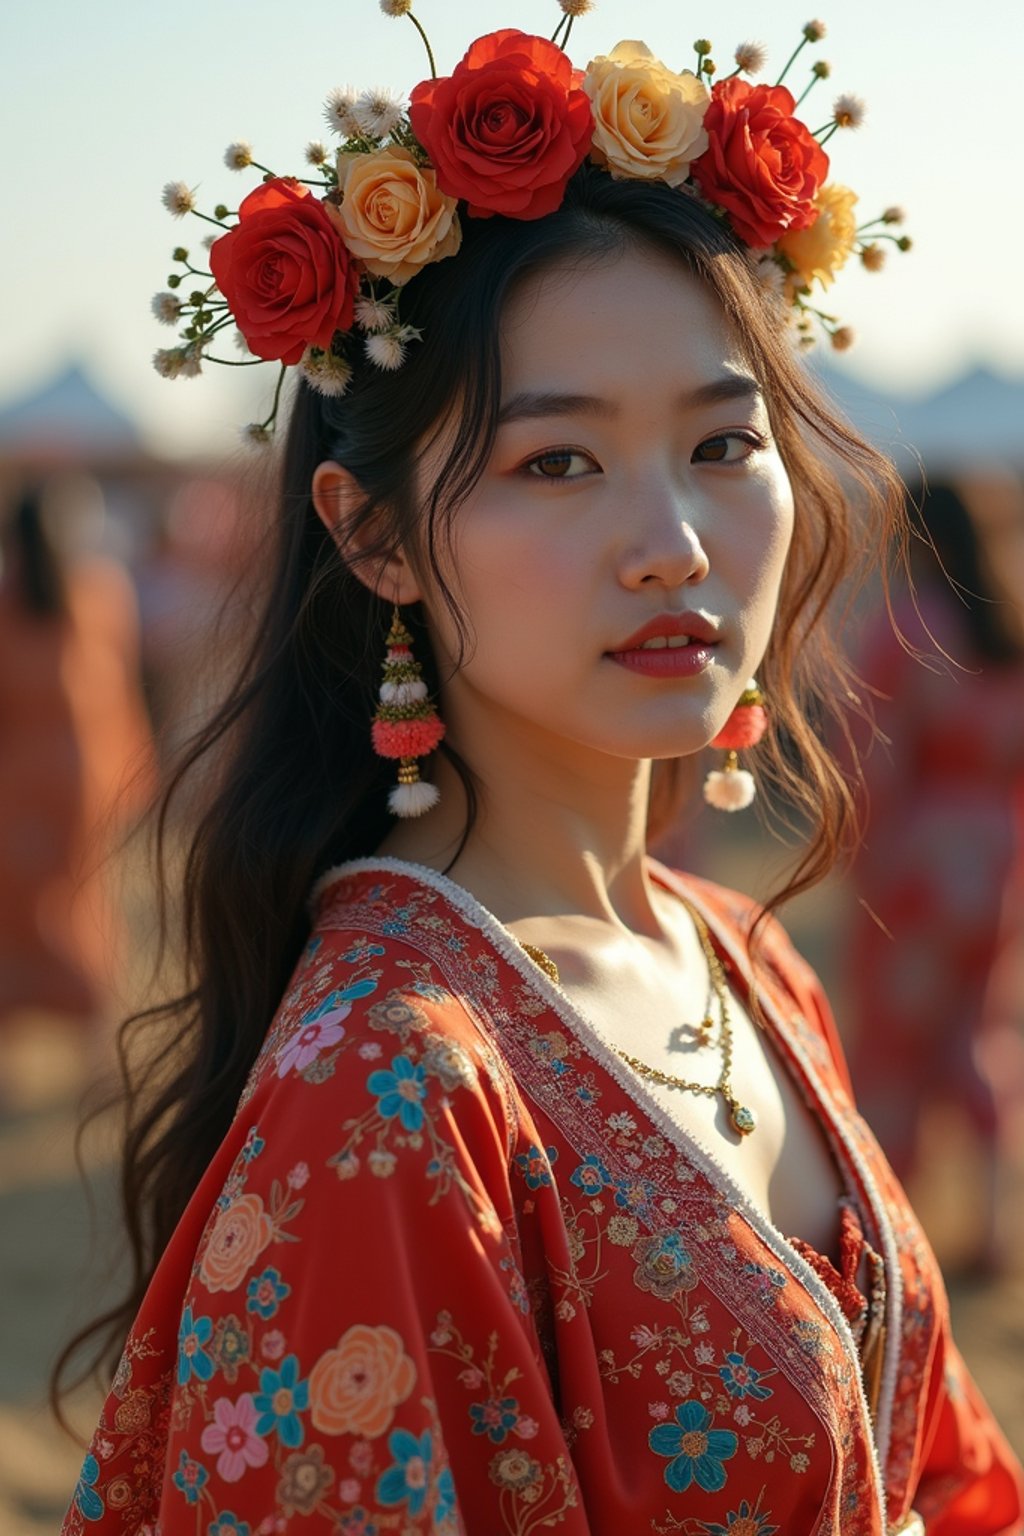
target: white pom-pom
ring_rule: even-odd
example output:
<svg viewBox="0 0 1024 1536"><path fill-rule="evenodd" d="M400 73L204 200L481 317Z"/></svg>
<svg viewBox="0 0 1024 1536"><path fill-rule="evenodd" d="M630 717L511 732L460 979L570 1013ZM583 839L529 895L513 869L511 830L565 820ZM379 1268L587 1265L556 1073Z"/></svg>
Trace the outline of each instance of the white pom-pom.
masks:
<svg viewBox="0 0 1024 1536"><path fill-rule="evenodd" d="M439 801L440 793L434 784L422 781L418 781L412 784L400 784L390 791L388 803L390 811L398 817L409 818L418 816L430 809Z"/></svg>
<svg viewBox="0 0 1024 1536"><path fill-rule="evenodd" d="M401 682L385 682L381 685L380 698L383 703L402 704L415 702L427 698L427 688L425 683L420 680Z"/></svg>
<svg viewBox="0 0 1024 1536"><path fill-rule="evenodd" d="M755 798L756 788L754 778L748 771L741 769L732 769L728 771L713 771L708 774L704 786L704 798L707 803L718 810L732 812L749 807Z"/></svg>

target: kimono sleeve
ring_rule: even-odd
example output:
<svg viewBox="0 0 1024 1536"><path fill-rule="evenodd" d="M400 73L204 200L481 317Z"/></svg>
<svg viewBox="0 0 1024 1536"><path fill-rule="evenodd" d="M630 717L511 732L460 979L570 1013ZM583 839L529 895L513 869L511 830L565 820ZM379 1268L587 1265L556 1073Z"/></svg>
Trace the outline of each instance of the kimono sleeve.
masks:
<svg viewBox="0 0 1024 1536"><path fill-rule="evenodd" d="M946 1325L935 1364L933 1398L930 1408L918 1486L913 1503L924 1519L929 1536L1018 1536L1024 1527L1024 1495L1019 1464L973 1382L950 1336Z"/></svg>
<svg viewBox="0 0 1024 1536"><path fill-rule="evenodd" d="M567 1536L583 1536L587 1528L527 1297L509 1175L510 1099L496 1055L459 1000L435 985L387 984L410 974L388 968L375 988L336 987L271 1041L256 1091L246 1109L251 1126L199 1246L181 1322L178 1371L161 1509L165 1532L197 1528L222 1536L284 1531L298 1515L308 1534L526 1531L547 1513Z"/></svg>

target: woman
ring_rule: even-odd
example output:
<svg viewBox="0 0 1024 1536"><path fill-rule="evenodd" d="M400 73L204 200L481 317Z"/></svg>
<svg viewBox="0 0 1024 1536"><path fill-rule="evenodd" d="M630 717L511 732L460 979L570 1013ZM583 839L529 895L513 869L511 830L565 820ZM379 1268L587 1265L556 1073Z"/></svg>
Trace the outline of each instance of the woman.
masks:
<svg viewBox="0 0 1024 1536"><path fill-rule="evenodd" d="M510 32L479 41L453 75L414 90L411 124L461 225L431 226L446 250L408 281L361 299L366 355L352 359L329 283L279 286L326 238L305 194L272 182L212 250L216 280L257 353L297 362L283 329L302 326L307 377L348 387L341 397L301 386L290 421L274 586L245 678L195 756L235 733L224 781L192 848L187 904L196 981L163 1054L164 1084L127 1146L127 1204L137 1262L135 1293L114 1326L138 1312L64 1530L518 1532L909 1530L1011 1532L1020 1522L1018 1471L951 1345L940 1278L911 1213L852 1105L828 1006L777 926L743 898L662 867L646 855L647 836L673 813L675 768L723 731L734 746L759 720L754 669L774 712L761 752L769 772L815 810L817 833L797 887L826 869L843 833L846 792L806 715L842 675L820 625L822 607L861 547L889 527L899 503L891 472L827 413L794 363L783 320L736 235L665 166L644 179L595 166L601 112L553 45ZM350 133L332 208L359 251L358 215L400 206L414 173L391 151L386 194L359 204L352 181L377 167ZM867 522L861 530L814 448L840 458L864 488ZM805 129L786 165L819 166ZM713 796L745 788L730 758ZM461 174L488 151L494 178ZM693 98L692 74L658 100ZM639 53L650 98L665 84ZM380 242L360 258L385 267Z"/></svg>

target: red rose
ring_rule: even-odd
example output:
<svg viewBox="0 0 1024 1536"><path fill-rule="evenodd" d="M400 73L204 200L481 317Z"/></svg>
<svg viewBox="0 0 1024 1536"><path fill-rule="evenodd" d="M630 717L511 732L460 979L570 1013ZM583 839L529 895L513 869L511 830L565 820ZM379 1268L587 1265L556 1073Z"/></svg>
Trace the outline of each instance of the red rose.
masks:
<svg viewBox="0 0 1024 1536"><path fill-rule="evenodd" d="M409 116L415 134L430 156L440 188L448 195L465 200L470 214L479 218L498 213L521 219L537 219L559 207L568 181L588 152L593 130L591 106L565 54L550 41L507 28L476 40L450 77L423 81L412 92Z"/></svg>
<svg viewBox="0 0 1024 1536"><path fill-rule="evenodd" d="M358 281L350 257L319 200L295 180L276 178L261 185L241 202L238 224L215 242L210 251L211 270L251 351L262 359L297 364L308 345L329 349L335 330L346 330L353 324L355 291Z"/></svg>
<svg viewBox="0 0 1024 1536"><path fill-rule="evenodd" d="M706 198L726 210L735 233L752 247L769 247L784 233L809 227L816 219L815 195L828 174L829 158L804 124L794 117L795 100L784 86L750 85L737 77L716 83L704 120L710 147L692 164L691 173Z"/></svg>

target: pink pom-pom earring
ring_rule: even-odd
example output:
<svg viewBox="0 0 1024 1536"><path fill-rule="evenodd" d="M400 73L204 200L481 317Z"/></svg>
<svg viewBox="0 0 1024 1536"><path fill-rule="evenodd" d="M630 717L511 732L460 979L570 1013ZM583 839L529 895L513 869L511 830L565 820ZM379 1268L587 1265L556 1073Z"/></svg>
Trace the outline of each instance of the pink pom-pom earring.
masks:
<svg viewBox="0 0 1024 1536"><path fill-rule="evenodd" d="M398 784L389 793L388 806L394 814L403 818L419 816L434 806L440 798L437 787L420 779L417 759L433 751L444 736L445 727L428 697L419 664L412 656L412 638L403 623L396 604L388 637L378 706L372 728L372 741L375 752L382 757L399 760Z"/></svg>
<svg viewBox="0 0 1024 1536"><path fill-rule="evenodd" d="M754 745L762 739L767 728L768 719L763 696L755 680L751 679L722 729L710 743L712 747L725 750L726 758L722 769L709 772L704 785L704 800L716 809L731 812L748 807L755 799L756 787L752 774L739 767L738 751Z"/></svg>

